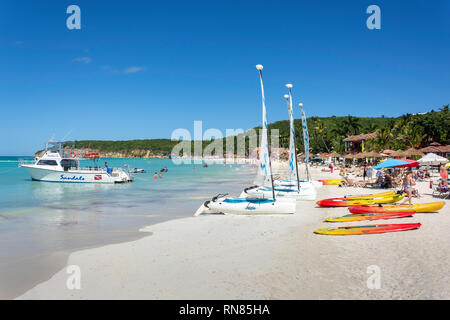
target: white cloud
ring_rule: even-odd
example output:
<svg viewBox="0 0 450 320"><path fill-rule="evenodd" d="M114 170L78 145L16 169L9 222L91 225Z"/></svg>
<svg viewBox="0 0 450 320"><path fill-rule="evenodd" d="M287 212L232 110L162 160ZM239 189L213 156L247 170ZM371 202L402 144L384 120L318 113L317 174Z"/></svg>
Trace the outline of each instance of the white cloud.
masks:
<svg viewBox="0 0 450 320"><path fill-rule="evenodd" d="M75 62L79 62L81 63L88 64L92 62L92 59L89 57L78 57L72 60Z"/></svg>
<svg viewBox="0 0 450 320"><path fill-rule="evenodd" d="M111 67L107 65L104 65L100 67L102 70L107 71L112 73L116 73L120 72L118 70Z"/></svg>
<svg viewBox="0 0 450 320"><path fill-rule="evenodd" d="M136 73L144 70L146 68L142 67L134 66L132 67L131 67L124 69L123 73L127 74Z"/></svg>

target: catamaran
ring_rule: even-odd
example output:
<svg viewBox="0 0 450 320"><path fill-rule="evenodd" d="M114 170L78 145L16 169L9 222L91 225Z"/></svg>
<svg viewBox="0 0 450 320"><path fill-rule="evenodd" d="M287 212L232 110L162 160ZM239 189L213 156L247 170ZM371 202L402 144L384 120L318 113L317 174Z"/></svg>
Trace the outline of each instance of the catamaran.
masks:
<svg viewBox="0 0 450 320"><path fill-rule="evenodd" d="M297 159L296 155L295 132L292 101L292 84L288 84L285 86L289 89L289 94L286 99L287 103L290 125L290 140L289 155L288 178L285 180L275 181L275 187L273 188L262 186L254 186L245 189L243 193L259 197L270 197L273 193L278 197L293 198L297 200L315 200L317 193L314 186L309 177L308 164L308 159L309 155L306 150L309 149L309 140L307 130L307 126L305 132L306 118L304 124L302 117L302 122L305 145L305 162L306 166L308 179L302 181L299 179ZM303 111L302 116L303 118L304 113Z"/></svg>
<svg viewBox="0 0 450 320"><path fill-rule="evenodd" d="M245 197L233 198L229 197L225 194L219 194L210 200L205 202L197 211L194 215L199 215L203 213L210 213L239 214L291 214L295 213L296 207L296 201L292 199L287 199L283 200L277 199L275 192L272 191L271 198L257 198ZM263 65L257 65L256 67L259 72L262 96L262 131L260 145L259 161L257 179L262 179L266 184L270 184L274 190L270 157L268 145L267 129L266 110L263 84L262 73Z"/></svg>
<svg viewBox="0 0 450 320"><path fill-rule="evenodd" d="M99 157L98 153L92 152L86 152L81 156L77 152L73 150L69 153L65 150L64 146L67 142L58 142L48 141L46 145L45 151L42 156L36 157L35 162L30 164L24 163L19 165L27 169L31 176L32 180L51 182L80 183L117 183L130 182L134 179L130 174L119 168L99 167L97 161ZM95 166L85 167L80 167L80 160L92 160Z"/></svg>

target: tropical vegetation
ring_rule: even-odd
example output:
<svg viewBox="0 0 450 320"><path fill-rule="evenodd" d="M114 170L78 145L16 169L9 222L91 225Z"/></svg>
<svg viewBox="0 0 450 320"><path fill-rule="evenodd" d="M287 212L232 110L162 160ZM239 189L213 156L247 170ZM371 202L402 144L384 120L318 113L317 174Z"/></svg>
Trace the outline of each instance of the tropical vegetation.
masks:
<svg viewBox="0 0 450 320"><path fill-rule="evenodd" d="M330 152L334 151L342 154L345 150L344 139L351 135L376 132L378 138L366 140L365 149L369 151L378 151L386 149L406 149L411 147L418 148L433 142L437 142L441 144L450 144L450 119L449 104L435 110L420 114L406 114L399 117L357 117L351 116L311 117L307 120L310 138L310 153ZM144 139L142 140L114 141L86 140L73 142L76 148L92 149L102 152L111 152L130 153L135 150L149 150L153 154L168 156L172 150L180 141L173 141L169 139ZM285 120L268 124L269 134L278 130L279 140L279 146L285 148L289 147L289 122ZM249 138L249 132L241 135L226 138L234 144L236 150L238 139L244 138L247 147L246 154L248 154ZM301 130L297 130L296 144L299 151L303 150L303 139ZM215 140L199 142L203 150ZM301 119L295 119L295 128L301 128ZM184 143L190 146L193 151L195 141L185 141ZM225 146L227 142L223 141L221 145Z"/></svg>

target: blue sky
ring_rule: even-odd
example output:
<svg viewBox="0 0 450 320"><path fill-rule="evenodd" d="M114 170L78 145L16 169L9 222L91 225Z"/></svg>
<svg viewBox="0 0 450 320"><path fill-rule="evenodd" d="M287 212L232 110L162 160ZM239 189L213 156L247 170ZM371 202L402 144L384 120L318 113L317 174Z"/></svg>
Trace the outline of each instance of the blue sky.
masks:
<svg viewBox="0 0 450 320"><path fill-rule="evenodd" d="M203 128L252 128L260 124L260 94L256 64L263 64L269 122L287 119L287 111L282 96L286 93L285 82L293 83L294 102L302 101L308 116L354 115L359 116L395 116L408 112L426 112L450 102L450 29L448 21L450 14L450 1L229 1L103 1L97 0L41 1L1 0L0 5L0 104L2 119L0 129L0 155L18 155L31 154L53 135L57 139L124 139L169 138L175 128L186 128L193 131L193 120L203 120ZM81 30L68 30L66 26L66 7L76 3L81 9ZM369 30L366 26L366 7L376 3L381 9L381 30Z"/></svg>

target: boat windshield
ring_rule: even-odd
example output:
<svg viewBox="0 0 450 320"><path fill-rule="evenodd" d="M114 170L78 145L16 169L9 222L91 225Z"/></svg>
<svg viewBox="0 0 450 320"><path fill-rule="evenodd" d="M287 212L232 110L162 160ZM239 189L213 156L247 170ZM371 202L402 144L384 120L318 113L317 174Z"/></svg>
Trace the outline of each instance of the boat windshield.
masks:
<svg viewBox="0 0 450 320"><path fill-rule="evenodd" d="M77 168L78 166L77 161L70 159L62 159L60 163L64 170L65 171L69 170L71 168Z"/></svg>
<svg viewBox="0 0 450 320"><path fill-rule="evenodd" d="M38 160L40 161L36 164L39 165L55 166L57 166L57 162L54 160Z"/></svg>

